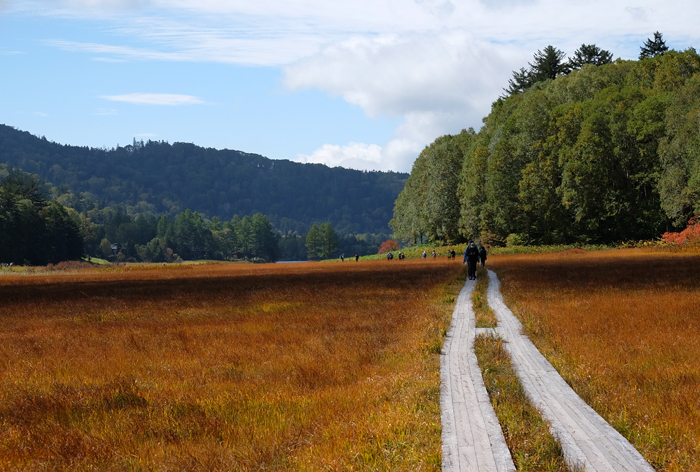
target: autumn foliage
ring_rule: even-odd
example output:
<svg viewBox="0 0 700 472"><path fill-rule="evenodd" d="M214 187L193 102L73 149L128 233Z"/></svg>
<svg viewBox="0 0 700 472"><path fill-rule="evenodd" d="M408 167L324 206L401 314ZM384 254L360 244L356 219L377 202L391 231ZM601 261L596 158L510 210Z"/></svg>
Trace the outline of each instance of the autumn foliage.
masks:
<svg viewBox="0 0 700 472"><path fill-rule="evenodd" d="M572 252L543 255L495 256L489 258L489 263L499 275L506 301L523 323L526 333L580 396L628 439L658 471L700 471L700 297L700 254L687 251L630 249L593 252Z"/></svg>
<svg viewBox="0 0 700 472"><path fill-rule="evenodd" d="M678 245L693 244L700 243L700 224L699 217L695 216L689 220L687 228L680 232L667 232L662 235L662 238L668 243L673 243Z"/></svg>
<svg viewBox="0 0 700 472"><path fill-rule="evenodd" d="M384 253L396 251L400 250L400 246L397 240L385 240L380 246L378 252L378 254L384 254Z"/></svg>
<svg viewBox="0 0 700 472"><path fill-rule="evenodd" d="M440 470L439 351L458 286L446 297L444 285L454 281L461 266L440 261L433 265L410 260L400 266L384 262L239 265L153 266L79 270L59 275L0 275L0 470Z"/></svg>

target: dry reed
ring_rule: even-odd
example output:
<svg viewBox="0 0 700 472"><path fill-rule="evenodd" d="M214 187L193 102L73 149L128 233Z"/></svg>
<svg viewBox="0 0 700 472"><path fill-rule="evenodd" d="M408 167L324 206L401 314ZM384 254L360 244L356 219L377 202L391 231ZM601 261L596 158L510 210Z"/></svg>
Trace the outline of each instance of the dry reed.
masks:
<svg viewBox="0 0 700 472"><path fill-rule="evenodd" d="M80 271L64 275L0 277L0 469L34 470L440 470L439 350L459 284L454 279L462 265L441 261L385 261L353 264L235 265L133 267Z"/></svg>
<svg viewBox="0 0 700 472"><path fill-rule="evenodd" d="M497 319L495 313L488 304L487 297L488 284L489 284L488 274L485 268L478 266L477 269L477 281L472 296L472 303L475 314L475 326L478 328L495 328L497 325Z"/></svg>
<svg viewBox="0 0 700 472"><path fill-rule="evenodd" d="M636 249L594 252L574 251L559 254L491 257L490 262L500 276L505 299L523 323L527 334L583 399L632 442L658 471L700 471L700 331L700 255L690 252Z"/></svg>

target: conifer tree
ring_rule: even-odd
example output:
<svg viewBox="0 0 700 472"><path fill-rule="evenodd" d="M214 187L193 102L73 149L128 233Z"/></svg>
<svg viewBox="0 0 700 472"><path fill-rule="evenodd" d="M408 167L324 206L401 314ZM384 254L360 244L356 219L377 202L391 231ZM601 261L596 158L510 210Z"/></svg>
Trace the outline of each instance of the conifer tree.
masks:
<svg viewBox="0 0 700 472"><path fill-rule="evenodd" d="M509 84L508 88L504 89L509 95L511 95L523 92L533 84L532 79L529 71L524 68L521 68L520 71L513 71L513 77L509 80L508 84Z"/></svg>
<svg viewBox="0 0 700 472"><path fill-rule="evenodd" d="M562 51L550 45L541 50L538 50L534 55L532 63L527 63L530 67L529 70L522 68L518 71L513 71L513 76L509 81L509 87L504 89L509 95L521 93L537 82L549 79L554 79L559 76L568 74L571 70L568 62L564 62L566 54Z"/></svg>
<svg viewBox="0 0 700 472"><path fill-rule="evenodd" d="M560 75L566 75L569 71L568 64L562 60L567 56L564 52L550 45L541 50L538 50L534 55L534 63L529 63L530 67L530 75L534 82L541 81L548 79L554 79Z"/></svg>
<svg viewBox="0 0 700 472"><path fill-rule="evenodd" d="M320 225L319 229L321 236L322 241L321 256L324 259L328 259L333 258L337 250L339 241L336 232L331 223L327 222Z"/></svg>
<svg viewBox="0 0 700 472"><path fill-rule="evenodd" d="M322 238L321 233L318 227L314 224L310 229L307 235L306 242L307 254L308 260L317 259L321 256L321 252Z"/></svg>
<svg viewBox="0 0 700 472"><path fill-rule="evenodd" d="M646 58L653 57L658 55L662 55L669 50L665 43L662 33L658 32L654 32L654 39L648 38L640 49L639 61Z"/></svg>
<svg viewBox="0 0 700 472"><path fill-rule="evenodd" d="M600 66L612 62L612 55L609 51L600 49L594 44L588 45L582 44L580 48L575 51L573 56L569 60L568 64L570 70L576 70L581 68L586 64L590 64Z"/></svg>

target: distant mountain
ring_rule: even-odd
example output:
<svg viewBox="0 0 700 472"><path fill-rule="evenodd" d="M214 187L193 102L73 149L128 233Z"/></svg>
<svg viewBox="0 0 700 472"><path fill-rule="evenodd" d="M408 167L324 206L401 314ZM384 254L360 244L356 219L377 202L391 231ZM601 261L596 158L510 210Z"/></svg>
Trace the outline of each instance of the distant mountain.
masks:
<svg viewBox="0 0 700 472"><path fill-rule="evenodd" d="M282 231L293 230L305 232L312 223L328 221L341 233L389 233L388 223L392 216L394 202L408 178L408 174L391 172L366 172L315 164L302 164L284 160L274 160L241 151L206 148L187 143L139 142L113 149L101 149L57 144L5 125L0 125L0 162L34 173L58 187L64 195L59 201L70 206L107 206L120 205L137 212L174 215L187 209L228 220L235 214L242 216L262 212Z"/></svg>

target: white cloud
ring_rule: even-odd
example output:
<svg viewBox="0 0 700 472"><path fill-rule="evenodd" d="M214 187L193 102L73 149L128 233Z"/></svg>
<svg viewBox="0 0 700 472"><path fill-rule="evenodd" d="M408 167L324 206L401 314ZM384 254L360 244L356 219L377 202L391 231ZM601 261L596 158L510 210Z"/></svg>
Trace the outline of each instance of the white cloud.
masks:
<svg viewBox="0 0 700 472"><path fill-rule="evenodd" d="M43 112L34 112L33 115L39 117L44 118L50 116L47 113Z"/></svg>
<svg viewBox="0 0 700 472"><path fill-rule="evenodd" d="M383 156L381 147L377 145L370 145L352 142L345 146L325 144L310 155L300 155L295 159L297 162L310 163L320 163L325 164L331 167L342 167L358 169L376 168L378 166L382 165Z"/></svg>
<svg viewBox="0 0 700 472"><path fill-rule="evenodd" d="M310 155L297 155L295 162L324 164L330 167L342 167L363 170L397 171L406 172L410 171L412 162L422 149L421 145L414 140L397 138L389 141L383 146L352 142L344 146L325 144Z"/></svg>
<svg viewBox="0 0 700 472"><path fill-rule="evenodd" d="M385 143L324 143L323 136L314 151L297 159L350 167L407 170L421 149L441 134L458 132L468 126L479 127L491 104L501 93L512 71L526 65L534 51L551 44L570 54L583 43L595 43L618 57L636 58L641 42L659 29L670 43L673 38L698 41L696 19L700 14L700 2L668 0L661 6L656 0L616 0L361 0L336 2L325 0L142 0L0 0L10 5L10 9L41 15L88 19L107 35L94 42L57 39L47 43L55 48L95 55L96 61L167 61L210 62L283 67L285 86L291 90L318 89L361 107L369 117L386 116L403 118L402 123ZM163 105L202 103L198 97L155 94L133 94L102 97L109 100Z"/></svg>
<svg viewBox="0 0 700 472"><path fill-rule="evenodd" d="M149 93L130 93L132 94L114 95L102 96L99 97L111 101L123 102L141 105L159 105L170 106L185 105L200 104L205 103L199 98L194 96L177 94Z"/></svg>
<svg viewBox="0 0 700 472"><path fill-rule="evenodd" d="M112 54L124 58L144 60L178 61L187 60L186 55L179 53L169 53L161 52L145 49L140 49L123 46L115 46L96 43L83 43L70 41L56 40L49 40L47 44L67 51L84 52L103 54ZM120 59L108 58L101 58L102 62L110 60L117 61Z"/></svg>
<svg viewBox="0 0 700 472"><path fill-rule="evenodd" d="M403 171L410 170L411 164L422 148L442 134L456 133L470 125L478 129L482 118L492 102L500 95L512 71L523 59L523 51L510 46L499 46L480 40L461 30L451 30L438 33L398 35L371 39L358 38L327 47L316 56L303 60L285 68L285 84L292 89L317 88L361 107L370 116L404 117L404 122L394 131L395 137L380 149L355 143L345 146L324 146L305 158L334 165L344 165L337 162L365 162L363 169L378 169L391 168ZM366 156L360 159L362 151Z"/></svg>
<svg viewBox="0 0 700 472"><path fill-rule="evenodd" d="M534 51L551 43L570 54L583 43L596 43L622 57L635 57L638 50L637 39L630 40L630 34L651 35L640 22L654 6L648 1L637 2L641 7L630 8L621 2L605 2L606 15L602 18L594 13L605 5L599 1L590 2L542 0L484 0L481 5L472 4L468 10L471 18L464 17L466 2L460 2L453 15L463 21L463 26L429 31L412 31L381 35L360 35L327 45L317 53L285 67L284 84L291 89L319 89L359 106L371 117L382 116L403 117L404 121L394 132L395 137L379 147L358 143L322 146L308 156L299 156L301 160L348 166L349 162L363 169L391 169L408 171L421 149L440 135L456 133L470 126L478 130L492 103L502 93L513 70L526 66ZM664 26L692 31L690 23L680 24L669 17L667 12L654 11L654 15Z"/></svg>

